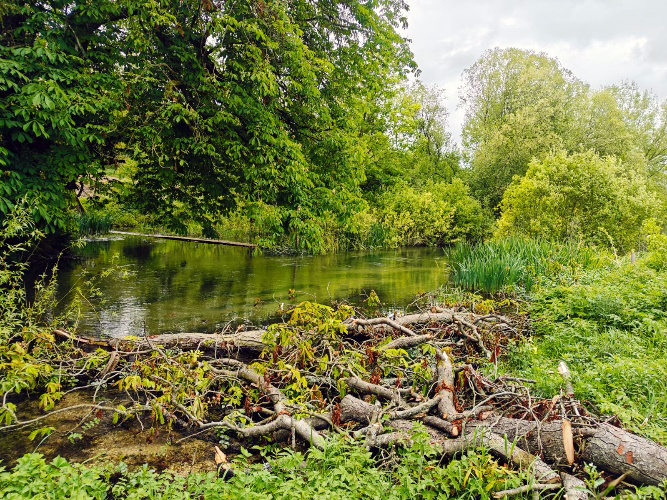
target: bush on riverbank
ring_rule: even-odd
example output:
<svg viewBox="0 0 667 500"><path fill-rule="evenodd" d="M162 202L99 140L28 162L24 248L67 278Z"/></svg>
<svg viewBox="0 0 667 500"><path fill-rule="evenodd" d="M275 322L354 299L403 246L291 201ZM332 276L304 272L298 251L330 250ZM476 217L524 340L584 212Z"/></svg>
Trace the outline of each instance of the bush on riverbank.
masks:
<svg viewBox="0 0 667 500"><path fill-rule="evenodd" d="M214 237L236 241L256 243L270 250L286 250L314 254L353 249L393 248L401 246L443 246L461 240L480 241L489 233L491 218L470 194L468 186L458 178L449 183L438 183L419 190L404 184L383 194L375 207L353 196L338 208L312 207L286 210L261 202L246 203L239 199L236 210L213 221L207 232L202 225L184 216L179 233L195 237ZM138 213L128 201L121 203L107 199L87 203L87 213L78 217L81 235L107 231L109 223L120 230L130 228L138 232L169 234L174 233L174 228L164 227L159 217Z"/></svg>
<svg viewBox="0 0 667 500"><path fill-rule="evenodd" d="M470 195L469 188L459 179L454 179L450 184L438 183L420 191L403 183L385 194L380 201L380 206L377 211L377 219L386 232L385 246L419 245L434 246L442 246L463 240L480 241L484 236L491 223L483 211L480 203Z"/></svg>
<svg viewBox="0 0 667 500"><path fill-rule="evenodd" d="M501 206L502 213L498 223L498 236L521 235L558 241L582 241L627 252L639 245L642 224L650 217L662 211L662 206L658 197L648 189L647 180L613 157L602 158L592 151L570 154L562 151L549 154L532 160L524 177L515 179L505 192Z"/></svg>

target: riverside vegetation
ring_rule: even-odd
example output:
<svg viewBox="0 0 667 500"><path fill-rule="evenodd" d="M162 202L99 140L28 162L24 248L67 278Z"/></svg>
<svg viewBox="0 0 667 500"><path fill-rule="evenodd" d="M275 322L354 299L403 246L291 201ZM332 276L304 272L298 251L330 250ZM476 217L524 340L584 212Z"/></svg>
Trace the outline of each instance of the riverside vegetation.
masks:
<svg viewBox="0 0 667 500"><path fill-rule="evenodd" d="M554 371L558 360L566 360L575 375L574 392L586 405L567 400L566 414L575 422L576 414L615 414L622 425L663 445L666 440L667 402L664 395L665 312L667 264L664 258L667 239L650 224L645 227L648 249L636 262L565 245L548 245L514 239L452 250L452 265L471 266L477 274L476 283L496 283L497 260L507 264L507 253L520 256L494 296L481 296L461 288L445 288L421 299L416 305L427 317L424 330L405 337L406 326L395 326L385 318L367 331L363 315L376 316L380 300L371 293L365 311L307 303L295 305L288 323L273 325L263 332L232 333L169 344L169 340L129 338L117 344L74 336L60 329L68 324L67 317L48 318L53 281L40 287L32 307L25 307L20 269L3 260L2 280L14 283L15 296L3 304L2 389L4 393L1 428L7 433L27 426L34 442L75 434L53 427L43 416L68 408L66 394L97 386L101 397L83 401L84 435L101 420L135 429L141 421L149 435L181 429L198 434L239 456L230 465L223 462L221 471L183 475L117 464L77 465L60 458L47 462L40 454L28 454L0 474L0 484L11 499L51 493L54 499L75 496L99 498L231 497L241 492L259 498L323 497L416 498L492 498L495 493L540 484L539 472L486 440L443 455L443 448L459 442L461 420L442 421L454 435L445 441L434 440L427 409L442 402L447 391L432 392L443 372L438 356L448 359L451 372L458 375L454 413L478 406L483 394L497 394L498 412L518 416L524 407L548 419L550 396L559 392L563 380ZM351 426L358 405L378 408L352 396L368 391L380 400L390 398L375 437ZM605 496L615 487L598 467L582 464L573 469L583 480L580 487L592 495ZM312 444L309 452L279 447L262 437L288 430L294 421L309 422L307 431L299 428L295 436ZM619 486L628 498L660 498L667 492L658 480L651 486ZM416 409L397 409L386 379L407 398L416 398ZM5 228L8 237L21 232L38 237L28 216ZM511 386L512 377L534 377L531 402L526 402L522 386ZM43 415L27 415L19 409L37 393ZM238 350L254 352L252 365L226 357ZM393 427L421 411L422 427ZM542 496L561 496L562 487L551 483ZM319 424L338 430L325 439ZM471 278L454 273L452 286ZM10 251L21 250L4 238L3 245ZM387 436L397 441L392 445L380 444ZM511 448L529 445L520 439ZM265 405L274 402L274 416ZM218 356L207 339L214 339Z"/></svg>
<svg viewBox="0 0 667 500"><path fill-rule="evenodd" d="M0 251L0 432L15 442L32 440L29 451L59 439L76 445L100 427L128 429L147 441L202 439L236 456L229 464L221 451L209 474L169 472L170 463L138 467L117 463L81 463L29 453L0 470L0 488L8 498L122 498L312 497L478 498L588 495L593 497L664 498L667 436L667 235L667 104L630 81L595 90L546 54L516 49L489 49L464 74L461 98L465 111L461 149L450 139L441 89L421 85L408 42L399 33L408 5L400 0L214 2L207 0L0 1ZM92 339L76 330L77 306L54 318L54 275L44 275L29 298L24 283L30 255L46 240L68 234L91 234L124 227L251 241L271 250L312 253L407 245L443 246L451 267L448 285L415 301L403 319L389 320L372 293L364 309L304 302L290 306L289 320L258 331L221 332L211 337ZM54 422L73 408L83 411L72 429L57 429ZM489 414L527 428L526 434L488 425ZM74 292L81 301L98 292L91 282ZM621 435L621 445L610 453L600 444ZM565 382L555 368L564 360L573 376Z"/></svg>

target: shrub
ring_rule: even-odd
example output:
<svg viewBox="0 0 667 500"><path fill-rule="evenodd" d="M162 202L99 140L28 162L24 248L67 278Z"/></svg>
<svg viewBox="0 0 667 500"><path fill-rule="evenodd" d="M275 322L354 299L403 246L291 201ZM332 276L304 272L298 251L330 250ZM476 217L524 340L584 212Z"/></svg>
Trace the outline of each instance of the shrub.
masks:
<svg viewBox="0 0 667 500"><path fill-rule="evenodd" d="M468 187L459 179L454 179L450 184L438 183L423 191L402 184L392 191L386 193L380 201L381 206L378 217L381 223L392 235L387 239L390 246L411 245L441 246L464 239L478 240L483 237L488 226L487 220L479 202L470 195Z"/></svg>
<svg viewBox="0 0 667 500"><path fill-rule="evenodd" d="M509 358L509 367L513 372L537 380L541 393L550 395L557 392L562 381L554 370L559 360L566 360L573 374L578 399L592 402L601 413L617 414L630 430L647 436L663 444L667 444L667 284L667 270L657 271L647 265L649 256L632 263L585 272L579 282L545 287L536 290L529 308L535 329L535 337L512 352Z"/></svg>
<svg viewBox="0 0 667 500"><path fill-rule="evenodd" d="M498 223L498 236L518 234L544 239L579 241L629 250L638 244L641 225L650 215L660 209L660 203L656 196L648 191L645 180L626 168L614 157L601 158L591 151L569 155L563 150L532 161L525 176L515 180L505 193L501 206L502 213Z"/></svg>

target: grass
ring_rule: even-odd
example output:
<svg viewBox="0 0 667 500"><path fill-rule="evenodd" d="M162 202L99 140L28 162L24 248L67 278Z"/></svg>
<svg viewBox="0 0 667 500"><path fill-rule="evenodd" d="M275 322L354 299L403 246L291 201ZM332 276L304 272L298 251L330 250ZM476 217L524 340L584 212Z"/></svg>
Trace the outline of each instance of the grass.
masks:
<svg viewBox="0 0 667 500"><path fill-rule="evenodd" d="M559 391L561 381L555 370L560 359L566 361L574 375L576 396L580 399L589 401L599 413L617 414L628 429L667 445L667 269L657 270L650 267L651 254L633 264L628 262L585 272L576 282L539 287L532 295L529 310L534 326L534 337L527 342L516 346L509 355L506 367L509 372L537 380L540 393L552 395Z"/></svg>
<svg viewBox="0 0 667 500"><path fill-rule="evenodd" d="M556 244L548 242L514 237L497 240L475 245L467 242L461 242L445 251L451 270L450 279L454 285L474 291L492 294L511 288L520 288L530 292L539 280L560 276L572 276L583 270L602 267L609 261L593 249L573 244Z"/></svg>
<svg viewBox="0 0 667 500"><path fill-rule="evenodd" d="M76 216L76 220L78 227L79 235L107 234L111 230L113 223L113 217L109 214L99 214L95 212L84 212Z"/></svg>

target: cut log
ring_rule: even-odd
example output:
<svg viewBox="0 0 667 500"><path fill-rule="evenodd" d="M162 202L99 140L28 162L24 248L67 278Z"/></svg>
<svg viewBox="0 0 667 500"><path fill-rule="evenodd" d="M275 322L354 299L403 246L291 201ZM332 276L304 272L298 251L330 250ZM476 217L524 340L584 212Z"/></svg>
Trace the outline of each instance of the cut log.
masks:
<svg viewBox="0 0 667 500"><path fill-rule="evenodd" d="M540 424L538 422L493 416L483 421L474 420L466 423L464 432L469 432L473 429L481 429L486 428L511 442L516 441L518 445L528 452L542 456L548 462L556 466L568 466L568 459L563 441L562 426L562 421L547 422Z"/></svg>
<svg viewBox="0 0 667 500"><path fill-rule="evenodd" d="M165 334L147 337L97 338L78 337L62 330L54 330L53 334L58 337L68 339L80 344L89 345L95 348L100 347L112 350L125 351L140 349L148 349L158 346L164 348L171 348L178 347L184 350L192 350L199 349L203 351L210 351L230 349L245 350L255 352L260 352L266 347L262 340L265 330L252 330L229 334L183 333Z"/></svg>
<svg viewBox="0 0 667 500"><path fill-rule="evenodd" d="M530 467L534 472L537 481L543 483L555 483L560 482L560 478L556 472L540 458L522 449L519 445L508 440L487 429L480 428L455 439L449 439L442 433L427 427L427 431L431 438L432 444L440 446L445 454L450 455L466 450L484 447L506 461L524 469ZM404 434L409 434L412 430L413 422L408 420L395 420L388 423L391 427Z"/></svg>
<svg viewBox="0 0 667 500"><path fill-rule="evenodd" d="M565 500L587 500L590 498L584 481L564 472L561 472L561 477L565 491Z"/></svg>
<svg viewBox="0 0 667 500"><path fill-rule="evenodd" d="M452 363L447 353L438 349L436 352L437 361L436 366L438 376L439 390L443 396L438 403L438 408L441 418L448 420L454 415L458 413L454 403L454 373Z"/></svg>
<svg viewBox="0 0 667 500"><path fill-rule="evenodd" d="M583 461L593 463L599 468L614 474L628 473L628 477L640 483L654 485L658 485L667 479L667 449L647 439L627 432L621 429L602 423L596 430L594 434L587 442L582 457Z"/></svg>

